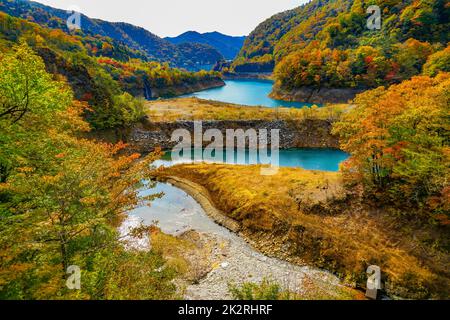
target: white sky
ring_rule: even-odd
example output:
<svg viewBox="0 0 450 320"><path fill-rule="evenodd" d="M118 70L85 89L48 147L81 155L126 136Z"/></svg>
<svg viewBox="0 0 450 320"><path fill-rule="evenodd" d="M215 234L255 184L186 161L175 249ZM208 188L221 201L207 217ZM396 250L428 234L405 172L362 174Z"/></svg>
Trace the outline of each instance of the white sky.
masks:
<svg viewBox="0 0 450 320"><path fill-rule="evenodd" d="M116 22L127 22L144 28L162 37L169 36L175 36L190 30L201 32L217 31L229 35L248 35L260 23L274 14L300 6L309 0L33 0L50 6L62 9L67 9L71 6L78 6L82 13L90 17Z"/></svg>

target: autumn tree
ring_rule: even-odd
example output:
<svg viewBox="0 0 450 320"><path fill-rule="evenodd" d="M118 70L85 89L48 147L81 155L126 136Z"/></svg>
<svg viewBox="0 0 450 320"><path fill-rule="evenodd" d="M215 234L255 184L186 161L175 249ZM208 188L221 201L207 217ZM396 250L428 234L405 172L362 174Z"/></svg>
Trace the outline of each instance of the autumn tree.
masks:
<svg viewBox="0 0 450 320"><path fill-rule="evenodd" d="M144 198L138 196L138 189L145 185L152 188L151 176L151 164L157 155L153 153L137 162L139 155L124 152L125 144L109 145L82 138L89 127L82 117L86 105L72 100L72 93L65 83L55 81L45 72L44 63L23 43L0 60L1 76L0 96L6 112L0 119L0 160L8 165L8 171L0 183L0 299L55 299L60 298L105 299L122 298L132 294L134 298L171 298L176 290L171 282L174 275L161 256L151 251L136 253L125 251L120 242L120 236L116 229L126 211L146 201L151 201L155 195ZM71 265L77 265L82 269L83 287L82 291L68 291L65 285L67 267ZM112 281L125 282L128 276L125 266L132 262L133 268L149 271L133 275L138 279L119 292ZM133 295L137 292L143 293L138 297ZM147 265L139 265L140 260Z"/></svg>
<svg viewBox="0 0 450 320"><path fill-rule="evenodd" d="M429 57L423 68L424 75L432 76L436 76L440 72L450 72L450 45L445 48L445 49L438 51L430 56Z"/></svg>
<svg viewBox="0 0 450 320"><path fill-rule="evenodd" d="M54 110L60 110L72 97L66 92L62 91L62 84L53 80L51 76L46 73L42 60L36 59L27 45L23 44L17 48L13 58L6 56L1 59L0 88L2 94L0 97L0 118L8 118L15 122L19 121L28 111L38 115Z"/></svg>
<svg viewBox="0 0 450 320"><path fill-rule="evenodd" d="M46 73L42 60L36 58L29 47L25 44L21 44L17 49L13 55L6 55L0 59L0 92L0 120L15 123L22 119L27 115L31 117L42 117L42 126L50 125L52 119L46 115L50 114L53 111L61 111L69 104L72 98L70 92L64 89L62 84L53 80L51 76ZM3 130L0 139L2 146L0 153L0 182L4 182L8 175L9 170L14 166L12 155L20 150L13 146L14 150L8 149L12 142L11 137ZM12 128L8 127L5 130ZM29 134L25 132L22 134Z"/></svg>
<svg viewBox="0 0 450 320"><path fill-rule="evenodd" d="M386 89L382 87L363 93L356 98L356 107L343 117L343 120L335 125L334 132L340 135L343 149L351 154L351 158L346 164L347 173L364 185L367 193L385 201L408 208L416 209L426 217L430 217L445 224L449 222L448 184L450 176L449 137L448 130L450 123L449 100L450 74L441 74L434 78L421 76Z"/></svg>

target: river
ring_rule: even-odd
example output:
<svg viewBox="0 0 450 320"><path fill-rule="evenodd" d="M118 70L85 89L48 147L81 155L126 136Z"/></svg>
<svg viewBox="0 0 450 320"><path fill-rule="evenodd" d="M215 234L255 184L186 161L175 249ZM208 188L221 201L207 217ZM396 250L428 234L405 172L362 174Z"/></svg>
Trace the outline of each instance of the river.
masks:
<svg viewBox="0 0 450 320"><path fill-rule="evenodd" d="M141 196L163 192L163 197L152 202L151 207L142 207L129 212L130 225L136 227L139 221L147 225L157 224L160 229L165 233L177 236L191 229L216 239L216 243L220 244L216 250L216 267L197 283L189 285L186 289L184 298L188 300L219 300L232 298L229 292L229 283L238 285L247 282L260 283L266 278L278 284L284 289L301 294L310 294L311 282L316 287L320 287L327 291L334 292L335 288L341 286L338 278L327 272L306 265L300 266L261 254L237 234L231 232L215 223L192 197L182 190L167 183L158 183L155 188L142 191ZM137 245L147 245L146 240L138 240Z"/></svg>
<svg viewBox="0 0 450 320"><path fill-rule="evenodd" d="M327 272L308 266L299 266L261 254L238 235L217 224L207 214L198 202L183 190L167 183L157 183L155 188L141 191L142 196L158 193L164 194L161 198L153 201L150 207L146 206L134 210L129 213L129 218L121 228L121 233L126 233L128 226L136 226L140 223L147 225L157 224L160 229L165 233L177 236L191 230L214 237L220 245L216 251L222 252L217 257L217 266L204 278L197 283L189 285L186 289L185 298L205 300L212 299L231 299L228 287L230 283L241 284L245 282L259 283L264 279L269 279L281 285L284 289L302 294L307 296L311 283L330 292L340 285L339 279ZM217 88L195 93L189 96L195 96L200 98L252 106L278 107L279 106L301 108L312 104L293 102L288 102L275 100L268 97L273 85L271 81L249 80L228 80L225 87ZM292 149L279 151L279 166L284 167L293 167L311 170L334 171L339 171L339 164L348 158L347 154L341 151L333 149ZM169 151L161 160L154 163L155 166L169 166L182 163L189 163L193 162L194 149L192 155L174 161ZM257 158L256 163L250 163L249 150L235 150L233 164L240 164L245 165L261 163L261 158ZM137 246L151 246L145 239L137 243ZM225 163L226 151L223 157ZM199 161L208 161L204 158Z"/></svg>
<svg viewBox="0 0 450 320"><path fill-rule="evenodd" d="M269 97L273 86L273 81L267 80L225 80L226 85L222 87L209 89L184 96L189 97L197 97L202 99L211 100L249 106L278 107L288 107L301 108L307 106L311 106L314 104L299 102L291 102L273 99Z"/></svg>
<svg viewBox="0 0 450 320"><path fill-rule="evenodd" d="M340 150L325 148L295 148L293 149L285 149L279 151L279 167L285 167L302 168L308 170L315 170L335 172L339 170L339 165L348 158L348 154ZM205 154L201 151L202 159L197 161L211 162L243 165L254 164L269 164L263 161L259 155L252 163L249 150L235 150L233 157L235 159L230 162L226 160L228 151L223 152L222 161L213 160L205 158ZM165 155L159 160L155 162L155 166L170 166L180 164L194 163L194 154L197 149L193 149L190 156L183 155L175 160L172 159L172 155L170 151L165 153ZM270 157L271 155L270 151L268 151L266 156ZM269 158L269 160L274 160Z"/></svg>
<svg viewBox="0 0 450 320"><path fill-rule="evenodd" d="M247 282L261 283L264 279L269 279L279 284L286 290L305 295L310 295L311 283L325 291L334 292L336 288L341 286L339 280L330 273L306 265L300 266L261 254L238 235L217 224L207 214L198 202L184 191L167 183L157 183L155 188L140 191L142 196L158 193L163 193L162 197L153 201L150 207L140 207L130 212L128 223L132 226L136 226L141 223L148 225L156 224L165 233L177 236L191 230L213 237L220 246L216 251L221 251L213 258L218 260L215 268L204 278L197 283L189 285L186 289L185 299L230 299L229 283L240 284ZM295 149L280 151L281 166L301 167L320 170L337 171L340 162L346 159L348 155L338 150L328 149ZM154 165L174 165L169 156ZM148 240L139 239L137 246L149 246ZM249 155L247 150L243 155Z"/></svg>

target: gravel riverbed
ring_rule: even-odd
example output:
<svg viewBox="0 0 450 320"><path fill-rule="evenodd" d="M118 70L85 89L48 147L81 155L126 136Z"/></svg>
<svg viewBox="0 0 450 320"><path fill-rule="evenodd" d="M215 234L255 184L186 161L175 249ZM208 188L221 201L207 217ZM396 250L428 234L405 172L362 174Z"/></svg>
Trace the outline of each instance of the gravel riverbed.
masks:
<svg viewBox="0 0 450 320"><path fill-rule="evenodd" d="M265 279L270 280L278 284L284 289L298 294L305 297L310 296L312 292L310 290L320 291L325 290L331 293L335 288L340 287L340 282L336 277L327 272L306 266L299 266L277 259L268 257L258 252L242 239L238 235L232 234L226 237L208 234L212 236L217 244L213 251L213 269L197 284L192 284L186 288L185 298L189 300L211 300L232 299L229 290L229 284L240 285L247 282L260 283Z"/></svg>
<svg viewBox="0 0 450 320"><path fill-rule="evenodd" d="M196 186L186 181L173 181L174 184L164 183L159 183L153 191L164 192L164 197L153 202L151 207L145 207L130 213L129 217L120 230L124 235L129 228L137 226L140 222L150 225L154 220L158 220L158 226L164 232L196 243L203 256L193 255L190 259L192 272L199 275L195 280L185 284L184 297L188 300L217 300L233 298L230 293L229 288L230 284L238 286L244 283L260 283L265 279L278 284L285 290L296 293L302 298L307 299L327 298L325 299L342 298L344 288L337 277L328 272L309 266L302 266L278 259L263 255L249 244L239 234L239 226L214 208L206 195ZM136 245L145 249L149 249L148 239L141 239L128 245L135 248ZM226 225L228 229L221 226Z"/></svg>

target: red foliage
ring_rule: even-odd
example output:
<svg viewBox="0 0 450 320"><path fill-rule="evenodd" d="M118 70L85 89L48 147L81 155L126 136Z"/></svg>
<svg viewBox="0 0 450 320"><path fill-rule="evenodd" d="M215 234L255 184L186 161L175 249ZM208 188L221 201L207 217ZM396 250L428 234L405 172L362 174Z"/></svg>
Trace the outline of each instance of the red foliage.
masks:
<svg viewBox="0 0 450 320"><path fill-rule="evenodd" d="M81 101L91 101L93 97L92 93L88 92L86 93L82 96Z"/></svg>
<svg viewBox="0 0 450 320"><path fill-rule="evenodd" d="M373 62L374 58L370 56L366 56L368 57L364 57L366 58L364 59L366 64L369 65Z"/></svg>

